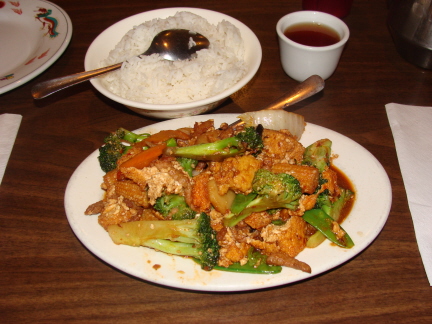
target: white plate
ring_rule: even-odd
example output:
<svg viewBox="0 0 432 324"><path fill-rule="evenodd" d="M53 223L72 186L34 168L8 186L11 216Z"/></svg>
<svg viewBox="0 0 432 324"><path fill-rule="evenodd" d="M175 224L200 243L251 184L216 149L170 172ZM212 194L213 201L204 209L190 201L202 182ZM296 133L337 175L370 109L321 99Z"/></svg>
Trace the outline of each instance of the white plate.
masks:
<svg viewBox="0 0 432 324"><path fill-rule="evenodd" d="M29 81L44 71L56 61L64 51L69 44L72 34L72 24L68 15L58 6L48 1L40 0L18 0L16 1L0 1L0 94L7 92Z"/></svg>
<svg viewBox="0 0 432 324"><path fill-rule="evenodd" d="M343 225L356 244L352 249L343 249L325 242L315 249L306 249L298 255L298 259L309 264L312 269L312 275L285 267L279 275L254 275L217 271L205 272L191 260L165 254L143 247L132 247L113 244L106 231L97 223L97 216L84 216L84 210L91 204L101 199L104 193L100 188L103 174L98 165L98 150L93 153L76 169L67 186L65 197L65 208L69 223L79 240L94 254L112 266L133 276L162 285L192 290L213 291L242 291L259 289L287 284L312 277L340 265L354 257L368 246L378 236L386 221L390 210L392 197L389 179L381 164L366 149L343 135L316 125L308 124L300 142L306 146L320 139L329 138L333 141L332 151L340 156L333 163L350 178L355 187L356 199L353 209ZM194 122L214 118L216 127L223 122L231 123L237 119L235 114L216 114L215 115L197 116L165 121L140 129L142 131L153 133L159 130L193 126Z"/></svg>

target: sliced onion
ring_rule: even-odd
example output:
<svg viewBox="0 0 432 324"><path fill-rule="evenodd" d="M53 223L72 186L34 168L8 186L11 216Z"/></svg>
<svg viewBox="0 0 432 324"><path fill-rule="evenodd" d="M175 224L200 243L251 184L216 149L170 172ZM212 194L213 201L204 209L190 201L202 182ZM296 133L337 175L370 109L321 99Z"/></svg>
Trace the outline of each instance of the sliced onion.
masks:
<svg viewBox="0 0 432 324"><path fill-rule="evenodd" d="M275 130L287 129L293 136L297 137L299 141L305 129L305 124L304 117L298 114L290 112L283 110L259 110L261 111L249 112L243 114L238 117L248 126L256 126L261 123L264 128Z"/></svg>

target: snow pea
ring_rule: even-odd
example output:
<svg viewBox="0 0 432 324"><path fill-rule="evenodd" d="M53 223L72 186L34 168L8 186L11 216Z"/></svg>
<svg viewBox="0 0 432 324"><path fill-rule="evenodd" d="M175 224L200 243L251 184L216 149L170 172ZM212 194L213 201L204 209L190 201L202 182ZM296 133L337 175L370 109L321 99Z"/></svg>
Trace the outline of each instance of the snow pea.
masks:
<svg viewBox="0 0 432 324"><path fill-rule="evenodd" d="M346 248L352 248L354 245L354 243L346 231L341 227L340 227L345 233L345 235L339 239L336 234L332 231L334 219L331 217L321 209L312 209L304 212L303 218L305 221L313 226L324 235L327 239L341 247Z"/></svg>

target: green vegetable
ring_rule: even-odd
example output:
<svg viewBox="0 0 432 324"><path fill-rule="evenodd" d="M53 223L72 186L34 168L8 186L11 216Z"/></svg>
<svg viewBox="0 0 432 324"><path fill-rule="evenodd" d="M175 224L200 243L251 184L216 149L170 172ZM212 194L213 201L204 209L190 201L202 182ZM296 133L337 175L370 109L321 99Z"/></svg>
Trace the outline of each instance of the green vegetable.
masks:
<svg viewBox="0 0 432 324"><path fill-rule="evenodd" d="M183 147L171 147L166 150L166 155L173 155L177 157L181 157L190 158L196 160L220 161L226 158L241 154L248 151L254 154L259 153L263 147L262 135L260 129L263 127L247 127L244 131L239 133L235 136L220 140L210 143L206 143Z"/></svg>
<svg viewBox="0 0 432 324"><path fill-rule="evenodd" d="M341 189L341 193L339 197L336 201L332 203L329 196L328 190L326 190L319 195L317 199L317 202L314 208L323 210L327 214L335 221L339 221L340 216L343 208L346 203L354 196L353 192L347 189ZM317 231L308 239L307 243L307 247L312 248L316 247L324 241L326 237L319 231Z"/></svg>
<svg viewBox="0 0 432 324"><path fill-rule="evenodd" d="M165 195L160 197L156 199L156 202L154 206L154 209L161 213L165 218L174 219L172 220L192 219L196 217L196 212L191 209L187 204L184 197L176 194Z"/></svg>
<svg viewBox="0 0 432 324"><path fill-rule="evenodd" d="M285 221L281 219L275 219L277 220L272 220L272 222L271 223L278 226L282 226L282 225L286 224L286 221Z"/></svg>
<svg viewBox="0 0 432 324"><path fill-rule="evenodd" d="M118 133L120 130L120 134L124 134L123 136L123 140L124 140L131 143L135 143L140 142L145 139L151 136L147 133L139 134L137 134L133 132L127 130L123 128L119 128Z"/></svg>
<svg viewBox="0 0 432 324"><path fill-rule="evenodd" d="M198 161L194 159L183 157L177 157L176 159L182 167L189 175L191 178L193 175L193 171L196 167L198 163Z"/></svg>
<svg viewBox="0 0 432 324"><path fill-rule="evenodd" d="M254 212L260 212L271 209L284 208L295 210L299 204L299 200L302 194L300 185L298 180L291 175L283 173L277 174L265 169L260 169L255 174L252 184L252 192L257 196L242 209L243 205L239 206L233 203L231 209L231 213L225 216L224 223L226 227L232 227L245 218Z"/></svg>
<svg viewBox="0 0 432 324"><path fill-rule="evenodd" d="M175 138L171 138L166 141L167 147L173 147L177 146L177 142Z"/></svg>
<svg viewBox="0 0 432 324"><path fill-rule="evenodd" d="M219 246L216 237L216 233L211 227L210 222L210 218L206 213L202 213L194 219L188 220L137 221L124 223L120 225L110 225L107 230L114 243L135 246L143 246L153 248L159 251L175 255L187 256L195 258L201 265L202 269L207 270L212 270L217 263L219 258Z"/></svg>
<svg viewBox="0 0 432 324"><path fill-rule="evenodd" d="M354 193L350 190L341 188L341 192L339 197L336 201L332 203L330 199L328 191L326 190L318 196L315 208L321 209L325 212L335 220L338 221L340 216L341 211L347 201L353 197Z"/></svg>
<svg viewBox="0 0 432 324"><path fill-rule="evenodd" d="M322 139L308 146L305 150L303 157L303 164L316 167L321 173L323 171L330 166L331 160L331 150L332 142L327 139Z"/></svg>
<svg viewBox="0 0 432 324"><path fill-rule="evenodd" d="M120 128L114 132L109 134L104 140L104 145L99 148L99 156L98 158L101 169L105 172L108 172L115 169L117 166L117 160L124 154L125 154L130 147L129 145L141 141L151 135L148 134L136 134L127 130L123 128Z"/></svg>
<svg viewBox="0 0 432 324"><path fill-rule="evenodd" d="M196 167L198 163L198 161L197 160L185 157L177 157L176 159L177 161L188 174L191 178L193 175L193 171ZM173 137L166 142L167 143L167 147L175 147L177 146L177 142Z"/></svg>
<svg viewBox="0 0 432 324"><path fill-rule="evenodd" d="M237 214L241 212L250 203L256 198L257 194L253 192L247 195L241 194L237 194L235 197L231 206L231 211L233 214Z"/></svg>
<svg viewBox="0 0 432 324"><path fill-rule="evenodd" d="M332 242L344 248L350 248L354 246L354 243L346 231L339 225L340 229L344 231L345 233L342 238L338 238L334 232L332 231L334 219L331 217L321 209L312 209L304 212L303 218L305 221L313 226Z"/></svg>
<svg viewBox="0 0 432 324"><path fill-rule="evenodd" d="M257 250L251 247L248 252L248 261L245 265L240 265L240 263L232 263L229 267L215 266L214 270L243 273L260 274L276 274L282 272L282 266L269 265L266 263L267 257L266 255L262 254Z"/></svg>

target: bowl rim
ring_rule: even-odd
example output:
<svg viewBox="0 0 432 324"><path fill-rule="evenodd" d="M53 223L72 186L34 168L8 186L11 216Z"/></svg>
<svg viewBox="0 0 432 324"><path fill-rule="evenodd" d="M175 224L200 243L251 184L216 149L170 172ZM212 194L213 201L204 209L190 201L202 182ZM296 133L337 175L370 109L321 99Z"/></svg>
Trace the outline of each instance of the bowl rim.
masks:
<svg viewBox="0 0 432 324"><path fill-rule="evenodd" d="M241 33L246 32L254 50L252 63L247 72L236 84L220 93L205 99L190 102L175 104L153 104L140 102L127 99L119 96L111 92L102 85L100 81L96 78L90 80L93 86L101 93L110 99L127 106L140 109L164 111L182 110L195 108L216 102L228 97L242 88L252 79L260 67L262 59L262 47L255 33L246 25L237 19L223 13L207 9L190 7L171 7L146 11L127 17L110 26L103 31L93 40L86 53L84 63L86 71L92 69L90 60L90 56L95 49L97 43L119 25L140 16L150 16L145 21L156 18L154 14L158 14L162 19L173 15L179 11L188 11L195 14L200 15L204 18L209 19L203 14L220 16L219 22L223 20L229 21L239 28ZM129 27L133 28L134 24Z"/></svg>
<svg viewBox="0 0 432 324"><path fill-rule="evenodd" d="M302 49L306 49L313 52L320 52L329 51L344 46L347 42L350 36L350 32L349 28L343 20L333 15L323 12L311 10L303 10L299 11L295 11L285 15L278 20L276 27L276 31L280 39L294 47ZM287 37L284 33L284 29L287 29L288 27L299 23L300 22L288 23L287 22L290 18L294 20L300 19L302 23L303 22L322 23L327 25L338 33L341 38L337 43L327 46L314 46L304 45L293 41ZM343 34L342 36L332 24L331 27L328 21L331 21L338 25L338 27L342 30ZM284 25L288 25L283 28Z"/></svg>

